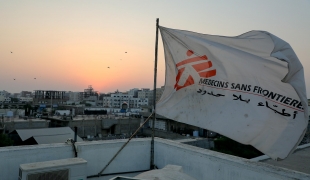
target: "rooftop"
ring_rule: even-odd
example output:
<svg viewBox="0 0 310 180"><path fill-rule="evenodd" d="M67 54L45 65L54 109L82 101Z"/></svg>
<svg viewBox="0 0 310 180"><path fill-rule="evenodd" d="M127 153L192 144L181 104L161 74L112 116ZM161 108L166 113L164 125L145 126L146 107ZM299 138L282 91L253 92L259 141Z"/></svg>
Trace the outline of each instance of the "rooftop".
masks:
<svg viewBox="0 0 310 180"><path fill-rule="evenodd" d="M66 142L68 138L74 139L74 133L70 127L59 127L55 128L49 128L29 129L19 129L15 130L9 134L18 134L22 141L26 141L27 139L34 138L35 141L39 144L40 144L61 143ZM77 142L84 141L79 137L77 136Z"/></svg>
<svg viewBox="0 0 310 180"><path fill-rule="evenodd" d="M310 179L310 175L303 172L277 166L263 162L258 162L212 151L165 139L155 138L154 161L158 169L162 169L168 165L172 165L181 166L185 174L198 180L203 179L219 179L223 180L228 179L246 180L251 179L261 180L300 179ZM137 138L130 141L115 159L102 173L100 177L97 177L98 174L126 141L126 139L101 141L81 142L75 143L77 151L77 157L87 161L86 168L86 175L87 179L100 180L110 179L116 176L129 176L133 177L146 171L150 170L150 156L151 138ZM21 164L58 160L72 158L76 156L71 144L61 143L55 144L48 144L29 146L22 146L4 147L0 148L0 160L1 178L8 180L18 179L18 171ZM300 159L300 165L307 166L303 159Z"/></svg>
<svg viewBox="0 0 310 180"><path fill-rule="evenodd" d="M261 160L259 161L261 162L279 167L283 167L284 168L293 170L305 173L310 174L310 144L305 144L296 149L294 153L293 153L285 159L284 160L276 161L269 158L270 157L263 156Z"/></svg>

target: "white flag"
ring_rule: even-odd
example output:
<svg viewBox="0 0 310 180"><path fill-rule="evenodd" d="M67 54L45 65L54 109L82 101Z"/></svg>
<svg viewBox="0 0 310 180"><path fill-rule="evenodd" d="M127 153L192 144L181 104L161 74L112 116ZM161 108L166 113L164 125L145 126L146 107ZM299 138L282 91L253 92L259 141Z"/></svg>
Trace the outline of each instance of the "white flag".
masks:
<svg viewBox="0 0 310 180"><path fill-rule="evenodd" d="M165 51L166 67L166 76L165 89L161 98L157 104L156 113L177 121L214 131L226 136L243 144L249 144L274 159L285 159L299 143L305 134L308 122L308 110L303 68L299 60L289 44L277 37L267 32L261 31L251 31L236 37L228 37L209 35L160 27Z"/></svg>

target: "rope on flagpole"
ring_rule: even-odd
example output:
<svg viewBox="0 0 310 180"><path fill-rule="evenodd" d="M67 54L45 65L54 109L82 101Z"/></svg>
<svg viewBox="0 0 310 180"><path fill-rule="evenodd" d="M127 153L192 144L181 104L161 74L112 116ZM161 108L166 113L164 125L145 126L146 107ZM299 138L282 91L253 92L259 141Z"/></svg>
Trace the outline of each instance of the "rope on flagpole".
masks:
<svg viewBox="0 0 310 180"><path fill-rule="evenodd" d="M131 136L127 141L118 151L107 164L98 174L98 177L102 176L102 173L110 164L122 150L129 142L136 134L144 125L152 116L153 114L152 112L151 115L146 119L142 125L140 125L140 126Z"/></svg>

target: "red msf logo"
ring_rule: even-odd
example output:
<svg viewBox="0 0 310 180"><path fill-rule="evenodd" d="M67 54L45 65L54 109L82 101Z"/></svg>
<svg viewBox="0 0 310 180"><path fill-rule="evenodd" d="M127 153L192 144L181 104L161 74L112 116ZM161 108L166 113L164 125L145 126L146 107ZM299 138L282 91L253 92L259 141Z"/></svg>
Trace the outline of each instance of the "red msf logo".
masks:
<svg viewBox="0 0 310 180"><path fill-rule="evenodd" d="M197 77L197 78L201 77L202 78L208 78L216 75L216 71L215 69L211 70L206 70L213 66L212 65L212 61L208 61L208 57L205 55L203 56L198 57L194 57L187 59L186 59L176 64L176 66L178 69L178 73L176 77L176 83L174 87L177 91L183 88L191 85L194 84L194 80L193 76ZM188 50L187 52L187 56L191 56L194 52L192 50ZM191 72L193 67L193 69L197 72L196 73L191 75L189 72Z"/></svg>

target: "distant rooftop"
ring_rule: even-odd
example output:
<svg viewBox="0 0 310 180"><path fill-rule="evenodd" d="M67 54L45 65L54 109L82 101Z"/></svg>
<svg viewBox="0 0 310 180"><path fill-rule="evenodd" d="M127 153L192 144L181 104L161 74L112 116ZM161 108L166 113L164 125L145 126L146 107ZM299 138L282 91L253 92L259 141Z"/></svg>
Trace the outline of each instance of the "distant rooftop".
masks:
<svg viewBox="0 0 310 180"><path fill-rule="evenodd" d="M269 158L268 159L264 159L259 162L261 162L272 165L301 172L305 173L310 174L310 144L306 144L299 147L293 154L289 155L286 159L278 161L273 160Z"/></svg>
<svg viewBox="0 0 310 180"><path fill-rule="evenodd" d="M19 129L15 130L9 134L18 134L22 141L25 141L31 138L33 138L37 144L45 144L58 143L62 143L66 142L69 138L74 139L74 133L70 127L60 127L56 128L50 128L30 129ZM79 142L84 141L79 137L77 135L77 142Z"/></svg>

